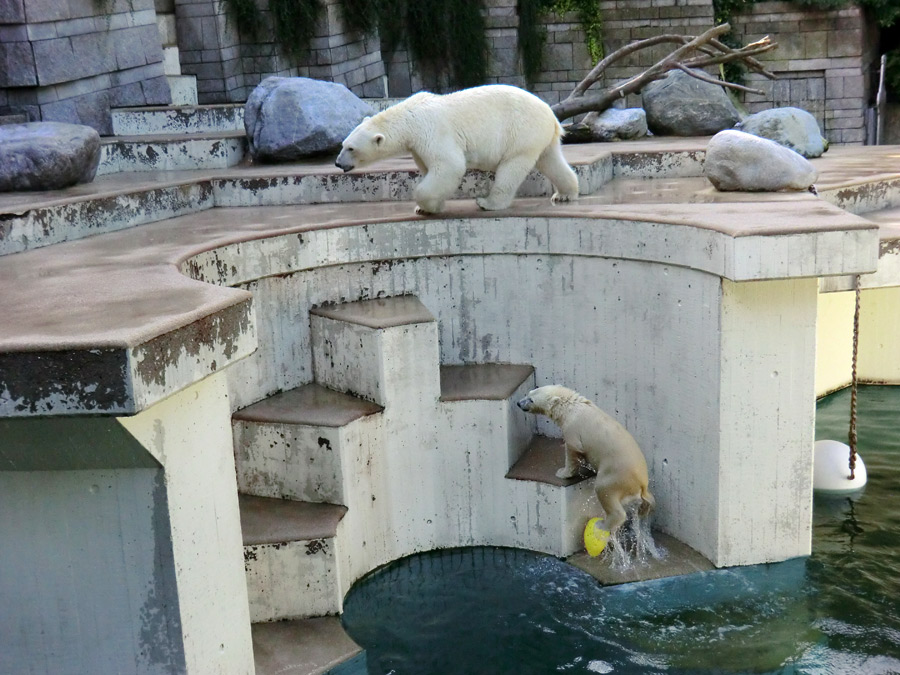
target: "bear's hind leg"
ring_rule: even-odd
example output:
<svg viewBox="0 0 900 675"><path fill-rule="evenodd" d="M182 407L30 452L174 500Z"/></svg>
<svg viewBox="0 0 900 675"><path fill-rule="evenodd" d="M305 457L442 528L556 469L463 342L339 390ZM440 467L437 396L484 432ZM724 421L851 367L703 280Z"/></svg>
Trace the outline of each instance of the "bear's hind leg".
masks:
<svg viewBox="0 0 900 675"><path fill-rule="evenodd" d="M576 199L579 193L578 177L566 161L563 155L560 142L556 141L545 149L537 161L536 168L550 180L556 190L551 198L551 203L565 202Z"/></svg>
<svg viewBox="0 0 900 675"><path fill-rule="evenodd" d="M444 164L436 167L432 166L414 189L414 198L417 204L416 211L420 215L440 213L443 209L446 200L457 190L465 172L465 164Z"/></svg>
<svg viewBox="0 0 900 675"><path fill-rule="evenodd" d="M536 163L533 156L517 156L501 163L496 169L494 182L489 194L485 197L475 199L478 206L485 210L501 210L509 208L515 196L518 189Z"/></svg>

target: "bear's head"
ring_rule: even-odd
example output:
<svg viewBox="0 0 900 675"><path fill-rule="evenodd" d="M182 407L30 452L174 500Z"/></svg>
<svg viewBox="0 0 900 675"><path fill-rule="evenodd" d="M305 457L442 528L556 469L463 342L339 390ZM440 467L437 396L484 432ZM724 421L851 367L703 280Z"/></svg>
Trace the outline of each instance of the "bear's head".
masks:
<svg viewBox="0 0 900 675"><path fill-rule="evenodd" d="M345 172L362 167L382 157L380 152L385 141L385 135L377 130L371 122L372 118L366 117L347 137L342 144L342 148L336 160L335 164Z"/></svg>
<svg viewBox="0 0 900 675"><path fill-rule="evenodd" d="M558 407L560 403L571 400L579 396L572 390L560 385L548 385L531 390L528 395L517 402L517 406L524 411L535 414L541 414L552 417L554 409Z"/></svg>

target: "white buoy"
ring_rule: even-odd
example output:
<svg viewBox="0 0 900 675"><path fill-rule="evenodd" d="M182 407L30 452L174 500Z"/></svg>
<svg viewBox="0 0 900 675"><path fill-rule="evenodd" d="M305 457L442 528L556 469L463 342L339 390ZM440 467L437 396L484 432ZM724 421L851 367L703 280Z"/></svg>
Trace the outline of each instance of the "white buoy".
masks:
<svg viewBox="0 0 900 675"><path fill-rule="evenodd" d="M849 457L850 449L847 444L833 440L819 440L814 443L813 474L813 487L816 492L827 494L840 494L854 492L864 487L867 481L867 474L864 462L861 457L857 454L853 481L850 480Z"/></svg>

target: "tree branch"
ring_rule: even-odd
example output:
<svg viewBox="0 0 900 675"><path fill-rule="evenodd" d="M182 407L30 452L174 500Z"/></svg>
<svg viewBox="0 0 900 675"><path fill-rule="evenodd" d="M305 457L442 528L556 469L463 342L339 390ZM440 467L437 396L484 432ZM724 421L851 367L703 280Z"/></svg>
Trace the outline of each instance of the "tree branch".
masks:
<svg viewBox="0 0 900 675"><path fill-rule="evenodd" d="M707 75L699 75L691 70L737 61L744 62L751 69L773 79L777 78L753 57L777 47L768 37L735 50L716 39L730 30L730 24L720 24L695 37L668 34L633 42L615 51L600 61L574 89L569 96L552 107L558 119L562 120L588 112L600 112L609 107L618 99L639 91L650 82L663 78L669 71L676 69L682 70L699 79L735 89L756 93L762 93L755 89L717 80ZM616 85L593 93L587 91L602 78L604 73L611 65L636 52L653 46L669 43L680 45L668 55L638 75Z"/></svg>
<svg viewBox="0 0 900 675"><path fill-rule="evenodd" d="M690 76L702 81L717 85L751 93L762 95L765 93L762 90L756 89L733 83L716 79L707 75L701 71L694 70L682 64L677 64L677 68Z"/></svg>

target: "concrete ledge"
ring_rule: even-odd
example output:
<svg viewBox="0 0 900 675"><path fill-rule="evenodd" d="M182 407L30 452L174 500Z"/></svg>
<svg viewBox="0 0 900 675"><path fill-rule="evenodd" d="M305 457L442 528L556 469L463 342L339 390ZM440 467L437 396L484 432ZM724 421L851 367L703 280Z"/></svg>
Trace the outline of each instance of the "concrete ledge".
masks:
<svg viewBox="0 0 900 675"><path fill-rule="evenodd" d="M322 503L313 503L243 495L239 495L239 500L243 545L248 546L332 538L336 536L338 525L348 510L345 506Z"/></svg>
<svg viewBox="0 0 900 675"><path fill-rule="evenodd" d="M291 168L283 178L267 177L256 168L233 174L241 179L200 172L201 180L189 180L185 174L151 174L145 182L132 183L140 174L112 176L107 184L54 195L0 195L0 208L15 209L10 217L0 217L8 250L169 217L137 228L0 258L0 282L8 291L0 301L6 320L0 327L3 379L9 391L29 394L5 397L2 415L97 413L131 414L253 351L256 340L248 293L201 283L234 286L271 276L363 263L391 265L405 261L476 256L571 256L644 261L693 269L735 281L852 275L874 271L878 263L878 225L805 194L717 194L701 179L684 178L667 181L619 180L572 204L552 207L546 199L518 199L513 208L501 213L484 213L468 200L454 200L440 218L413 216L411 204L400 202L334 204L207 210L242 181L262 181L262 189L308 179L319 185L318 199L330 199L338 171L311 165ZM121 350L113 379L88 380L99 350ZM391 173L372 172L358 179L382 181L389 190ZM572 156L590 162L601 152L589 146ZM231 319L212 317L243 302ZM861 162L857 154L844 155L843 166ZM188 215L170 217L193 207L208 209ZM31 198L41 205L21 211ZM199 339L202 355L191 351Z"/></svg>
<svg viewBox="0 0 900 675"><path fill-rule="evenodd" d="M246 422L309 425L327 427L341 427L357 419L383 411L382 407L369 401L332 390L317 384L309 384L270 397L234 413L233 420Z"/></svg>
<svg viewBox="0 0 900 675"><path fill-rule="evenodd" d="M318 307L310 310L310 314L338 321L355 324L373 329L380 329L411 324L434 322L435 318L416 296L395 296L390 298L368 300Z"/></svg>
<svg viewBox="0 0 900 675"><path fill-rule="evenodd" d="M549 438L545 436L536 436L521 457L505 476L509 479L537 482L562 487L574 485L594 476L595 472L588 466L580 466L578 474L571 478L564 479L556 477L556 471L565 465L565 452L563 442L560 438Z"/></svg>
<svg viewBox="0 0 900 675"><path fill-rule="evenodd" d="M441 401L484 400L506 400L528 379L533 377L534 369L531 365L500 364L488 363L489 364L445 365L440 366Z"/></svg>
<svg viewBox="0 0 900 675"><path fill-rule="evenodd" d="M336 673L339 666L360 659L360 667L365 670L365 653L345 632L338 617L324 617L315 619L252 624L254 658L257 675L317 675L325 673Z"/></svg>

